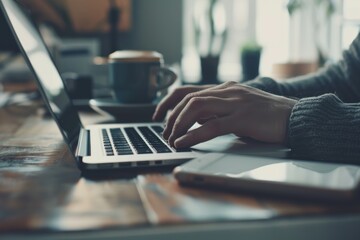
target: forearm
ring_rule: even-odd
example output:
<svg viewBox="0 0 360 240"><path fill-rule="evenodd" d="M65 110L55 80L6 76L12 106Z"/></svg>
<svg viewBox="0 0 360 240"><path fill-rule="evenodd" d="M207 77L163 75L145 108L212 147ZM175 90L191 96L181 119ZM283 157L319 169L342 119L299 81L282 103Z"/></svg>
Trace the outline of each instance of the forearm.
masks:
<svg viewBox="0 0 360 240"><path fill-rule="evenodd" d="M343 55L343 59L336 64L331 65L327 68L322 70L315 74L309 75L287 80L282 82L277 82L269 78L260 78L254 81L247 83L246 84L277 95L288 96L300 98L311 97L317 96L328 93L334 93L344 102L360 102L360 33L351 46L349 50L345 51Z"/></svg>
<svg viewBox="0 0 360 240"><path fill-rule="evenodd" d="M344 103L334 95L327 94L319 97L306 98L299 101L295 106L293 110L289 121L288 134L289 144L292 150L294 157L299 158L328 161L346 162L355 161L359 161L360 157L360 103L354 104L350 104Z"/></svg>

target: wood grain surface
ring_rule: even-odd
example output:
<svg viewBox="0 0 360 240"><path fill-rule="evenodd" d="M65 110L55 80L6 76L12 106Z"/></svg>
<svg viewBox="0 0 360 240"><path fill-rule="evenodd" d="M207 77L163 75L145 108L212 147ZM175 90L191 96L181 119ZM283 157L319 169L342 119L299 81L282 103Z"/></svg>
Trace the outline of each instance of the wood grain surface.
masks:
<svg viewBox="0 0 360 240"><path fill-rule="evenodd" d="M81 173L77 168L73 159L62 140L61 134L52 119L43 114L37 105L30 105L21 107L12 107L0 110L0 232L29 231L27 230L73 231L160 225L198 223L202 222L262 220L289 216L293 217L307 215L311 216L322 214L332 215L354 213L360 213L360 204L340 205L293 201L284 199L273 199L262 197L256 197L244 194L236 194L214 191L185 188L179 186L172 176L171 171L159 172L155 171L135 174L131 177L124 178L122 172L103 173L103 177L95 178L90 178ZM84 113L81 118L85 124L110 120L93 113Z"/></svg>

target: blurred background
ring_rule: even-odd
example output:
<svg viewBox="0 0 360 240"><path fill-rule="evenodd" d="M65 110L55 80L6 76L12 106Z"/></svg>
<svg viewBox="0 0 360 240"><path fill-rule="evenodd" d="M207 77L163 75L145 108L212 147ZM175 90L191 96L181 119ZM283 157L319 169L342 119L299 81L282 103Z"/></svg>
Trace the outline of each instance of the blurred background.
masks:
<svg viewBox="0 0 360 240"><path fill-rule="evenodd" d="M208 83L217 83L231 80L240 81L251 80L259 75L268 76L281 80L304 74L310 73L339 59L342 51L347 48L360 30L360 0L355 0L18 0L29 12L38 26L61 72L67 74L89 75L100 86L107 86L106 56L115 50L130 49L159 51L164 55L166 63L176 69L183 83L203 84ZM32 78L23 63L2 15L0 17L0 81L12 83Z"/></svg>

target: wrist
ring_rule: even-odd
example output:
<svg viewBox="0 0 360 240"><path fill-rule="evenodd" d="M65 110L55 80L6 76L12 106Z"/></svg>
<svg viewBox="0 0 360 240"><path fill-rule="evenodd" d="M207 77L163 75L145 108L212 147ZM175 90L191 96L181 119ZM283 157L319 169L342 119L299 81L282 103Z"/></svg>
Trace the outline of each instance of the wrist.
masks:
<svg viewBox="0 0 360 240"><path fill-rule="evenodd" d="M287 106L285 112L286 112L285 114L284 129L284 134L283 143L285 146L289 146L290 142L290 126L291 116L294 108L298 102L299 101L298 99L290 98L285 98L286 100L286 104Z"/></svg>

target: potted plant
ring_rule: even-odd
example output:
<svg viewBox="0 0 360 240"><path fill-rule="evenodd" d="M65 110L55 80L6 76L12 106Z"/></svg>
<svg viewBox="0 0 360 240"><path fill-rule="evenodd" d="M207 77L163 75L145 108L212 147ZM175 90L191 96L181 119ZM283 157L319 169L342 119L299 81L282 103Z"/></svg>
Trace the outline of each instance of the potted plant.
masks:
<svg viewBox="0 0 360 240"><path fill-rule="evenodd" d="M209 0L205 2L198 2L203 5L198 5L194 14L195 44L200 58L202 78L200 84L211 84L218 83L218 68L220 60L220 57L225 45L227 34L227 26L225 9L221 1L215 0Z"/></svg>
<svg viewBox="0 0 360 240"><path fill-rule="evenodd" d="M241 59L243 78L242 80L243 82L255 79L259 74L259 69L261 56L262 48L257 42L253 41L249 41L242 46L241 51Z"/></svg>

